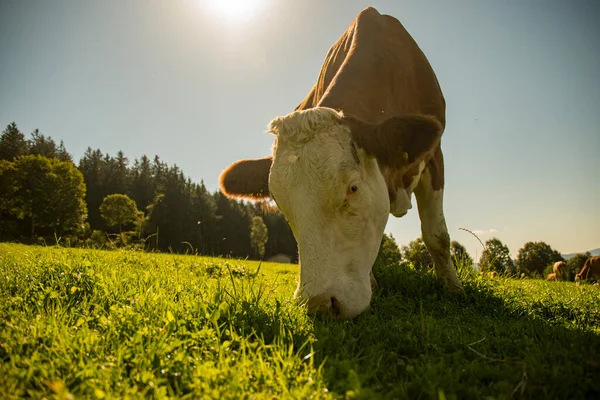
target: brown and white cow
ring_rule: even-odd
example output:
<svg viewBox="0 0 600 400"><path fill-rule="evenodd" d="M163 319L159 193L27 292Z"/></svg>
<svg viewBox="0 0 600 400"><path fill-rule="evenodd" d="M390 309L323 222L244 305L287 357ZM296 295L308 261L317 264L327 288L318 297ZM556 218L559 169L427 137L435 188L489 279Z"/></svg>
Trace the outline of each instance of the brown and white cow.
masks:
<svg viewBox="0 0 600 400"><path fill-rule="evenodd" d="M587 259L583 267L580 272L576 276L576 281L585 280L595 280L600 281L600 256L595 256L597 257L592 257Z"/></svg>
<svg viewBox="0 0 600 400"><path fill-rule="evenodd" d="M566 281L567 279L567 266L565 262L563 261L559 261L554 263L553 268L553 273L555 276L557 281Z"/></svg>
<svg viewBox="0 0 600 400"><path fill-rule="evenodd" d="M300 275L295 297L308 303L309 311L331 312L338 318L352 318L366 309L370 303L374 281L371 271L389 214L400 218L412 207L411 196L415 193L424 241L433 257L438 277L450 291L461 292L462 288L450 259L450 241L443 211L444 167L440 141L445 125L445 101L436 77L428 61L413 39L396 18L381 14L373 8L367 8L360 13L336 43L329 50L316 83L294 113L272 120L268 130L276 135L272 156L238 161L223 172L220 178L221 192L230 197L258 200L270 198L274 200L287 219L298 242L300 265Z"/></svg>

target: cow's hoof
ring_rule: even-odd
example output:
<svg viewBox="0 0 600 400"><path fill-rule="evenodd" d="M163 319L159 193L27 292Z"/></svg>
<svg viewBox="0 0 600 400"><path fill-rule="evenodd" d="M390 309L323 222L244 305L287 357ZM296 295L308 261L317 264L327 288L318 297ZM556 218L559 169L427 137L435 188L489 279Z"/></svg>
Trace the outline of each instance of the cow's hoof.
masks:
<svg viewBox="0 0 600 400"><path fill-rule="evenodd" d="M448 291L452 293L459 294L464 294L464 288L461 283L458 285L451 285L447 286Z"/></svg>
<svg viewBox="0 0 600 400"><path fill-rule="evenodd" d="M464 294L464 288L460 281L456 280L457 281L451 280L447 280L443 282L445 287L450 293L459 294Z"/></svg>

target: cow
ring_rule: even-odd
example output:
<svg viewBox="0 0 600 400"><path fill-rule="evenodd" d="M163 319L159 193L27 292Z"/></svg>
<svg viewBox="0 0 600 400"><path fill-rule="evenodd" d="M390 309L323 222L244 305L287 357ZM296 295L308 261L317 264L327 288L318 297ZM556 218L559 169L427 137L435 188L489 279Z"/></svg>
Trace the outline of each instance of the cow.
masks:
<svg viewBox="0 0 600 400"><path fill-rule="evenodd" d="M553 273L555 276L557 281L566 281L567 279L567 266L565 262L563 261L559 261L554 263L553 268Z"/></svg>
<svg viewBox="0 0 600 400"><path fill-rule="evenodd" d="M580 272L576 276L576 281L587 280L591 281L596 280L600 281L600 256L595 256L597 257L592 257L587 259L583 267Z"/></svg>
<svg viewBox="0 0 600 400"><path fill-rule="evenodd" d="M275 135L272 155L263 158L239 160L223 171L219 180L222 193L229 197L260 201L273 200L287 220L298 243L300 268L295 298L307 304L308 312L319 311L340 319L350 319L364 311L370 303L375 282L372 271L389 214L400 218L412 208L412 193L416 197L423 239L433 258L438 278L450 292L464 292L450 257L450 241L443 210L444 166L440 142L445 126L445 100L434 71L420 48L398 20L369 7L361 12L328 52L316 83L294 112L271 120L268 131Z"/></svg>

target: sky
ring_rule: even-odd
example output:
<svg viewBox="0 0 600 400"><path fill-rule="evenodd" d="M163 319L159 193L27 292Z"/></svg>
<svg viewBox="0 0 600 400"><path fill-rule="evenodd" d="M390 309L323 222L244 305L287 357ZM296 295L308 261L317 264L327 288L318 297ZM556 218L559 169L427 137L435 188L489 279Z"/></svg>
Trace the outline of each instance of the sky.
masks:
<svg viewBox="0 0 600 400"><path fill-rule="evenodd" d="M203 180L210 190L217 190L220 171L236 160L270 155L273 136L264 132L270 120L293 111L314 84L327 51L361 10L370 5L399 19L426 55L437 76L447 102L447 124L442 141L446 168L445 213L450 236L465 245L472 256L479 257L483 246L461 227L475 232L483 241L496 236L508 246L513 257L527 241L544 241L564 254L600 248L600 23L600 2L596 0L463 1L429 0L414 1L284 0L125 0L0 0L0 126L15 122L27 136L36 128L58 141L62 140L77 164L87 146L114 155L121 149L131 162L145 154L179 166L193 181ZM398 220L391 215L386 230L402 245L421 236L415 199L411 212Z"/></svg>

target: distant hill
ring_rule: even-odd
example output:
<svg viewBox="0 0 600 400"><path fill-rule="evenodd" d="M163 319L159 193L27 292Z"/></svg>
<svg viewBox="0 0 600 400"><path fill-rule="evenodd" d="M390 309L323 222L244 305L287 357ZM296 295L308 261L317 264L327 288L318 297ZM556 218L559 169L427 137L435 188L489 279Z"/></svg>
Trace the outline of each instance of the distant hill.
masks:
<svg viewBox="0 0 600 400"><path fill-rule="evenodd" d="M600 256L600 248L595 248L597 249L589 250L589 252L590 252L592 256ZM571 253L567 254L561 254L564 259L567 260L573 257L579 253ZM583 253L585 253L584 251Z"/></svg>

